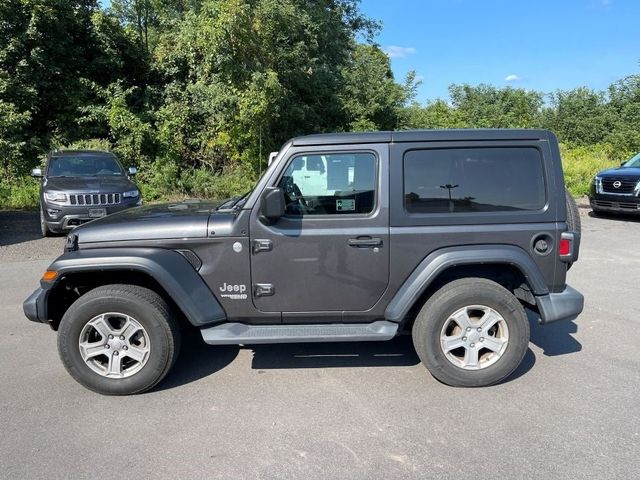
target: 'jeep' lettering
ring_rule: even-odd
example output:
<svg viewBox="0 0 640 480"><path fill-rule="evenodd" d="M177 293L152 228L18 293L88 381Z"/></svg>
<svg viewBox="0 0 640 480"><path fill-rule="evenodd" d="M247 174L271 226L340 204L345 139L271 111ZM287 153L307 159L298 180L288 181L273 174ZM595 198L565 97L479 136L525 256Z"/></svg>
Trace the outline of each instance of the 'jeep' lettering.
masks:
<svg viewBox="0 0 640 480"><path fill-rule="evenodd" d="M246 292L246 285L241 284L231 285L226 283L225 282L221 288L220 286L220 291L223 292L237 292L242 293Z"/></svg>

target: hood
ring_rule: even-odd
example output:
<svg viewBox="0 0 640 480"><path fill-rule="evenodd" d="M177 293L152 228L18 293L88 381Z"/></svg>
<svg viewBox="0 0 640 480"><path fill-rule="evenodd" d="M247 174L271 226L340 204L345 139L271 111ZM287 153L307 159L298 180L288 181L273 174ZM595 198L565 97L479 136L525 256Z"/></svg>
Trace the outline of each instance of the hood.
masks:
<svg viewBox="0 0 640 480"><path fill-rule="evenodd" d="M78 235L78 244L89 243L140 240L175 239L188 238L204 238L208 236L208 228L209 218L221 202L186 201L178 203L147 205L126 210L95 220L74 229L72 233Z"/></svg>
<svg viewBox="0 0 640 480"><path fill-rule="evenodd" d="M627 178L631 180L640 179L640 168L632 167L618 167L601 171L596 175L602 177L606 177Z"/></svg>
<svg viewBox="0 0 640 480"><path fill-rule="evenodd" d="M137 189L137 186L124 175L122 176L78 177L48 177L43 185L46 190L52 190L76 193L120 193L126 191Z"/></svg>

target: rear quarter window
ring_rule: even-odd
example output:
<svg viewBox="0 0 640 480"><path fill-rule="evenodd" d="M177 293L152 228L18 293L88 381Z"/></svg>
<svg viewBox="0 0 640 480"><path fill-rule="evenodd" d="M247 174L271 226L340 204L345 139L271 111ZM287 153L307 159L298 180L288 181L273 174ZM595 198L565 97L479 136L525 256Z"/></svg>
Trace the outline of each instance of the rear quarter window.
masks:
<svg viewBox="0 0 640 480"><path fill-rule="evenodd" d="M404 156L404 203L406 212L419 214L432 213L492 212L525 211L535 211L543 209L546 203L546 197L543 165L540 151L532 147L486 147L480 148L431 149L407 151Z"/></svg>

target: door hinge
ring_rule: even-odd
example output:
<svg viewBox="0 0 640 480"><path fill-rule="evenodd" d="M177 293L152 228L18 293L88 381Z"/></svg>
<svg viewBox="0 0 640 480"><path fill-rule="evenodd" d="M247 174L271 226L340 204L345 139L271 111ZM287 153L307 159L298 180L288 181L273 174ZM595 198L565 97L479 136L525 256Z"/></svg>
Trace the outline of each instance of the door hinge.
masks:
<svg viewBox="0 0 640 480"><path fill-rule="evenodd" d="M271 284L255 284L254 287L254 296L257 297L271 296L275 294L275 289L273 285Z"/></svg>
<svg viewBox="0 0 640 480"><path fill-rule="evenodd" d="M264 251L271 251L273 248L273 243L271 240L267 239L257 239L252 241L252 251L254 254L257 253Z"/></svg>

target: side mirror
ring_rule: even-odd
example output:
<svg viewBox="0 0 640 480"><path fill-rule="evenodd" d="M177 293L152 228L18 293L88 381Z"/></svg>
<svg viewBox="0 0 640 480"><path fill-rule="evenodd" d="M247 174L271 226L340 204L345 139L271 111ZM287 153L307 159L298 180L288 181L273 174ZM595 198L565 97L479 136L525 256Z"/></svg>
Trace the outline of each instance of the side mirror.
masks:
<svg viewBox="0 0 640 480"><path fill-rule="evenodd" d="M133 166L128 168L128 174L131 176L135 176L138 172L138 171L137 167Z"/></svg>
<svg viewBox="0 0 640 480"><path fill-rule="evenodd" d="M40 168L33 168L31 172L31 176L35 178L42 178L43 176L42 169Z"/></svg>
<svg viewBox="0 0 640 480"><path fill-rule="evenodd" d="M263 217L272 222L283 216L285 212L285 199L283 190L278 187L267 187L264 192L261 199L261 213Z"/></svg>
<svg viewBox="0 0 640 480"><path fill-rule="evenodd" d="M620 166L624 166L627 162L626 160L622 162L621 162Z"/></svg>

